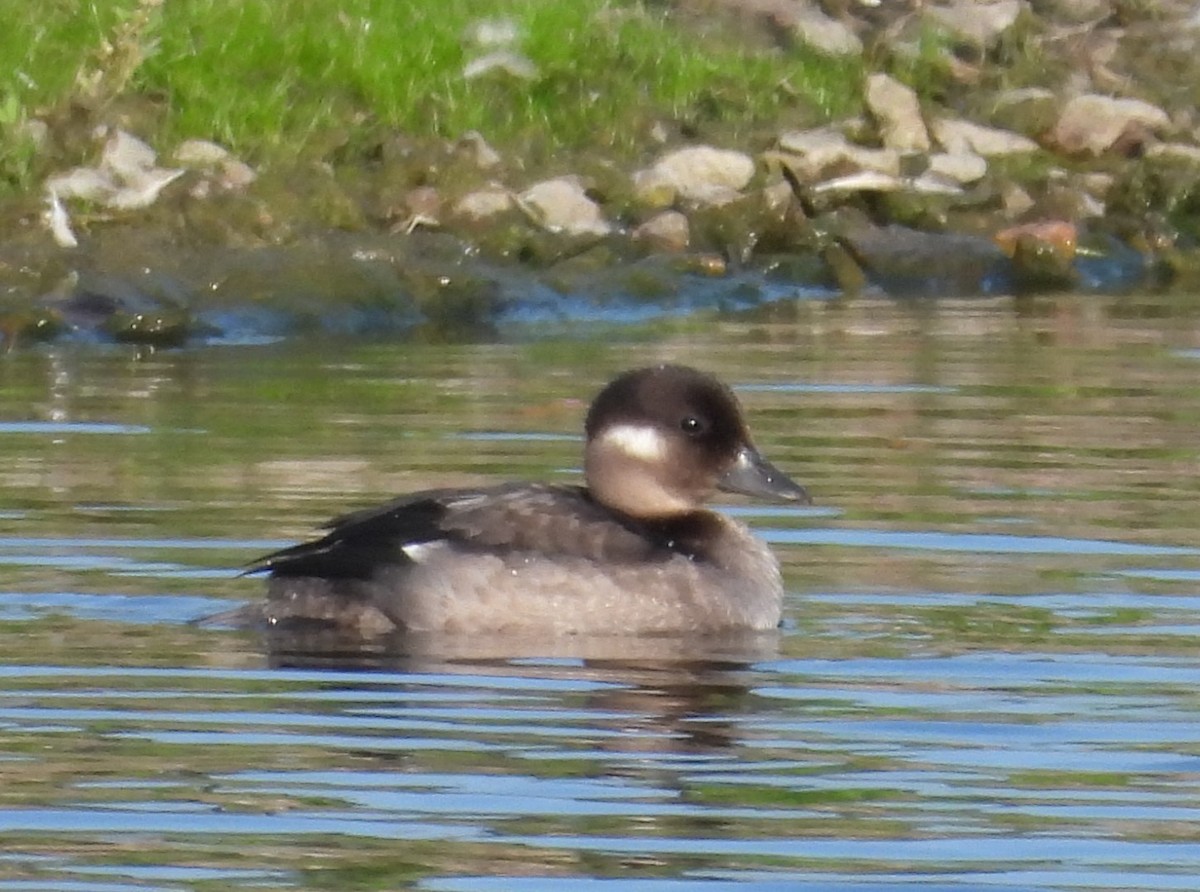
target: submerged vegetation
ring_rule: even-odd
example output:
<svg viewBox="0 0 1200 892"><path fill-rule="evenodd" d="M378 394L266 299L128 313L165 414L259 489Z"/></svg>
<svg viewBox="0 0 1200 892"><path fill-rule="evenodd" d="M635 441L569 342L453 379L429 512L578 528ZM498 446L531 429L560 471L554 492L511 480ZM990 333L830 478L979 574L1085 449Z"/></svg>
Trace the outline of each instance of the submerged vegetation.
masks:
<svg viewBox="0 0 1200 892"><path fill-rule="evenodd" d="M12 17L0 37L0 57L18 61L0 85L0 114L10 123L45 118L57 155L72 155L82 123L123 123L159 146L189 138L213 139L256 163L320 156L369 144L382 133L453 139L475 129L500 148L554 151L605 149L624 155L647 143L656 124L744 138L757 125L790 117L803 124L851 109L859 91L858 62L837 61L801 47L771 50L671 26L663 14L637 2L548 2L544 0L451 0L436 4L359 0L315 4L299 0L203 0L166 4L159 0L93 0L87 5L51 0ZM10 185L29 184L28 136L15 126L0 137L0 178ZM489 54L520 60L522 68L500 63L485 76L468 78L464 67ZM476 33L489 23L500 24L489 33Z"/></svg>

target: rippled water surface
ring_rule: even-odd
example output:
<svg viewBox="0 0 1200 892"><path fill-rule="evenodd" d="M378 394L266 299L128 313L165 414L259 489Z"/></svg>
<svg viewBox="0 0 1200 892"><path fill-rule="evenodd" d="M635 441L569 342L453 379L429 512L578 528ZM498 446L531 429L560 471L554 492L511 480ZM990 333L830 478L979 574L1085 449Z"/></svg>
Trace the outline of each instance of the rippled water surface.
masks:
<svg viewBox="0 0 1200 892"><path fill-rule="evenodd" d="M172 890L246 888L490 890L977 890L1196 890L1200 866L1200 299L1176 296L898 304L885 301L779 303L765 315L711 319L472 346L349 341L199 349L140 356L124 349L21 350L0 357L0 634L0 890ZM528 642L419 640L389 652L283 653L250 633L189 623L259 596L261 583L235 569L260 553L298 539L327 517L409 489L515 478L578 479L579 429L586 400L613 371L663 358L706 366L737 386L763 451L814 491L813 509L727 505L775 545L788 581L785 629L765 639Z"/></svg>

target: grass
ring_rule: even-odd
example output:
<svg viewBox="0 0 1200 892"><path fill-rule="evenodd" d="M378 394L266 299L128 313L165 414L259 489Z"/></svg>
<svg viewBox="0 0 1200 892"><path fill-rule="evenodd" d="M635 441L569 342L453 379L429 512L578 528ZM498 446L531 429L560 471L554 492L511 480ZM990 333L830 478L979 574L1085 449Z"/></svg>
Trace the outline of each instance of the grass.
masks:
<svg viewBox="0 0 1200 892"><path fill-rule="evenodd" d="M48 0L27 4L0 0L11 7L0 40L0 57L19 60L14 71L0 74L0 114L14 124L34 118L112 120L116 113L140 108L141 136L162 148L185 138L213 138L254 162L317 156L394 132L417 138L454 138L475 129L500 148L541 148L547 153L599 150L627 155L650 143L651 128L659 121L683 134L727 141L745 139L766 126L793 126L852 111L858 102L860 63L840 62L799 49L783 50L689 32L641 3L592 0L446 0L438 4L384 0L193 0L165 3L159 0ZM514 48L536 65L536 76L526 81L497 71L469 81L462 76L464 64L482 53L463 38L472 22L500 18L514 22L521 36ZM31 159L19 127L5 127L0 136L0 182L27 183Z"/></svg>

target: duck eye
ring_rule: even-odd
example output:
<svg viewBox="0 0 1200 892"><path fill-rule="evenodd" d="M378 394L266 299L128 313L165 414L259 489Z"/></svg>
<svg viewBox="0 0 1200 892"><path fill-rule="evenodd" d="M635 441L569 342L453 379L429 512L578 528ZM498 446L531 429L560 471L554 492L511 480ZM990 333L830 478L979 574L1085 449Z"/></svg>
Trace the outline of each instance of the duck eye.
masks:
<svg viewBox="0 0 1200 892"><path fill-rule="evenodd" d="M680 422L680 429L690 436L697 436L705 432L707 426L702 419L695 416L686 416Z"/></svg>

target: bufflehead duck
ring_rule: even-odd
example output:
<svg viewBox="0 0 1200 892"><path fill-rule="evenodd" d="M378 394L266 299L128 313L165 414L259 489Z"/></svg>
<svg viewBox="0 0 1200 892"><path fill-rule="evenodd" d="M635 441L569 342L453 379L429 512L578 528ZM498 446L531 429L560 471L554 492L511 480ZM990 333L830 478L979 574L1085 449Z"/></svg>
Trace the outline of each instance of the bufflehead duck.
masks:
<svg viewBox="0 0 1200 892"><path fill-rule="evenodd" d="M662 365L624 372L599 392L586 416L585 485L510 483L485 488L427 490L334 519L323 537L264 556L246 572L269 574L268 598L259 617L271 625L314 621L366 636L398 632L573 634L695 633L775 629L781 618L782 585L778 563L768 548L741 523L702 507L716 489L764 498L807 503L809 494L763 458L753 445L736 398L717 378L684 366Z"/></svg>

